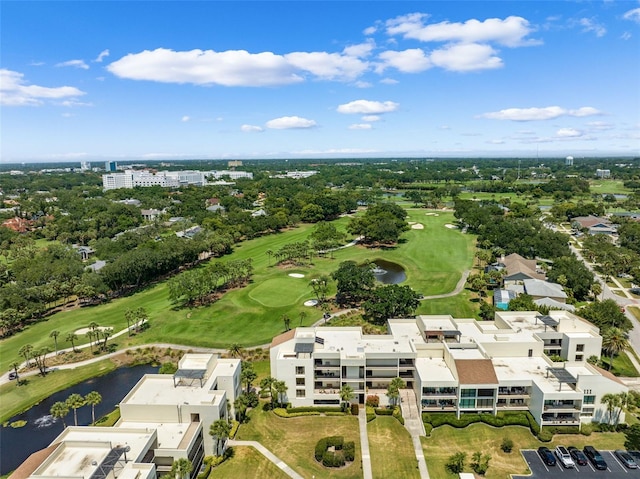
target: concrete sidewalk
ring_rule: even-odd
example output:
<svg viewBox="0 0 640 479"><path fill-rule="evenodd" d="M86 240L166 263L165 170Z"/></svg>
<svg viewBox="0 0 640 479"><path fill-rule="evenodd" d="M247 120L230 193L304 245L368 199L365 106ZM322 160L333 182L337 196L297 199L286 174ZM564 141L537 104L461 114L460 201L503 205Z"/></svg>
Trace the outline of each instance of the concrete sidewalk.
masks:
<svg viewBox="0 0 640 479"><path fill-rule="evenodd" d="M289 466L272 453L265 447L257 441L250 441L228 440L228 446L238 446L253 447L262 454L290 477L296 479L303 479L303 477L297 473Z"/></svg>
<svg viewBox="0 0 640 479"><path fill-rule="evenodd" d="M372 471L368 438L367 429L366 407L360 407L358 417L360 437L361 447L363 474L364 479L373 479Z"/></svg>

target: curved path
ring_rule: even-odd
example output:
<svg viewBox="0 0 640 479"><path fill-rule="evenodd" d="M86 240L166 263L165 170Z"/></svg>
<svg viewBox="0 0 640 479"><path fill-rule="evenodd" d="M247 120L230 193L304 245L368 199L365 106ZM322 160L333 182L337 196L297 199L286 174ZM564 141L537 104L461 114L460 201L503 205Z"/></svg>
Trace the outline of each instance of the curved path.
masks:
<svg viewBox="0 0 640 479"><path fill-rule="evenodd" d="M464 270L462 275L455 288L451 292L437 295L425 296L420 300L438 299L450 297L454 296L458 294L462 291L471 272L471 270Z"/></svg>

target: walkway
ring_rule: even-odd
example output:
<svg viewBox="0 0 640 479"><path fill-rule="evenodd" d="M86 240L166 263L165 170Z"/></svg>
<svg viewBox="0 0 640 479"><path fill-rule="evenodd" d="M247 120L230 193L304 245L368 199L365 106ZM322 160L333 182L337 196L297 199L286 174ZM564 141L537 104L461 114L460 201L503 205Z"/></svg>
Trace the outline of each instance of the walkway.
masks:
<svg viewBox="0 0 640 479"><path fill-rule="evenodd" d="M414 451L418 464L421 479L431 479L428 471L420 438L426 434L422 420L420 411L416 402L416 397L414 391L409 389L401 389L401 409L403 417L405 421L405 427L411 435Z"/></svg>
<svg viewBox="0 0 640 479"><path fill-rule="evenodd" d="M367 429L366 407L360 407L358 416L361 448L362 461L363 475L364 479L373 479L372 471L368 438Z"/></svg>
<svg viewBox="0 0 640 479"><path fill-rule="evenodd" d="M435 295L428 296L424 296L421 300L437 299L450 297L454 296L458 294L462 291L471 272L471 270L465 270L453 291L447 293Z"/></svg>
<svg viewBox="0 0 640 479"><path fill-rule="evenodd" d="M297 473L289 466L285 462L281 460L261 444L256 441L249 441L229 440L228 443L229 446L238 446L253 447L262 454L269 460L290 477L296 479L303 479L303 477Z"/></svg>

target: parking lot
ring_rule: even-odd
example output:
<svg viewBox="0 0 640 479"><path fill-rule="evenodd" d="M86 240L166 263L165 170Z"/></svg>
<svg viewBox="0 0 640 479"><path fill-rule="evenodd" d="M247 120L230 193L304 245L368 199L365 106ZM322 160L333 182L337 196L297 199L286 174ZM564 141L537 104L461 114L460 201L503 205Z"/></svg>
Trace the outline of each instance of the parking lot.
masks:
<svg viewBox="0 0 640 479"><path fill-rule="evenodd" d="M536 450L522 450L521 453L533 474L526 476L513 476L514 479L549 479L562 477L597 478L614 478L618 479L636 477L640 478L640 469L628 469L622 465L618 459L614 456L613 451L600 451L608 466L608 470L595 470L590 462L585 466L577 466L576 469L564 469L559 463L555 466L548 467L541 459Z"/></svg>

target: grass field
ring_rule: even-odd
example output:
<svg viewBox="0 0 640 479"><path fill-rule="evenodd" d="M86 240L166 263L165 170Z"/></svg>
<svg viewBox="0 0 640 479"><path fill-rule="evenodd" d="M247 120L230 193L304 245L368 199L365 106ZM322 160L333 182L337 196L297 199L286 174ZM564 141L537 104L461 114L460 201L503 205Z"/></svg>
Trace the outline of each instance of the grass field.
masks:
<svg viewBox="0 0 640 479"><path fill-rule="evenodd" d="M466 472L472 472L469 463L474 452L480 451L484 454L490 454L491 458L486 476L487 479L503 479L509 477L509 474L528 474L528 468L518 449L534 449L542 445L546 446L552 449L557 445L562 444L568 446L572 445L581 448L587 445L592 445L599 449L616 449L622 447L625 439L623 433L594 433L589 436L578 435L555 435L552 443L542 443L533 436L528 428L516 426L511 426L500 428L495 428L482 424L474 424L465 428L457 429L450 426L442 426L432 431L431 437L422 438L423 449L430 475L434 479L454 479L459 475L450 473L445 467L448 458L457 452L467 452L467 463ZM510 438L514 443L514 450L510 453L505 453L499 448L504 437Z"/></svg>
<svg viewBox="0 0 640 479"><path fill-rule="evenodd" d="M233 343L249 346L269 343L272 337L284 331L283 314L289 315L293 325L299 324L299 313L304 310L307 314L302 325L308 325L320 319L322 313L319 309L302 306L304 301L313 297L309 283L311 279L335 271L340 262L347 260L361 261L383 259L401 264L407 272L407 283L420 293L427 295L447 293L454 288L463 270L470 268L473 261L474 237L443 226L454 221L452 213L439 213L439 216L428 215L425 209L409 209L409 220L425 225L423 230L411 229L403 235L403 241L397 247L382 250L356 246L336 251L333 258L316 258L310 266L285 269L271 265L265 250L275 251L288 243L306 240L311 231L312 225L304 225L292 230L247 241L236 246L234 252L221 261L252 258L254 269L253 281L247 287L227 292L220 300L210 306L194 308L180 308L169 301L166 283L152 285L130 296L117 299L106 304L58 313L44 321L30 325L18 334L0 341L3 353L0 357L0 370L7 371L13 361L23 362L17 351L25 344L53 349L54 345L49 335L53 329L60 331L58 348L71 347L65 340L67 334L85 327L93 321L117 331L127 328L124 313L125 309L144 307L150 316L150 328L143 333L130 338L123 336L115 340L118 348L133 345L169 342L194 346L227 348ZM447 298L424 308L458 315L459 310L467 317L473 305L460 298ZM343 229L349 218L341 218L335 224ZM304 278L290 278L289 273L305 274ZM80 337L75 345L86 343L86 337ZM447 309L447 304L454 305L453 309Z"/></svg>
<svg viewBox="0 0 640 479"><path fill-rule="evenodd" d="M395 418L388 416L379 416L367 425L373 477L382 479L395 477L404 479L419 478L420 476L411 438L407 430Z"/></svg>
<svg viewBox="0 0 640 479"><path fill-rule="evenodd" d="M272 412L266 412L260 407L249 413L249 422L240 426L236 439L241 440L254 440L259 442L304 477L331 478L362 478L361 456L358 423L357 417L347 416L332 416L328 417L312 416L292 418L280 418ZM342 469L336 469L326 468L316 461L314 457L315 446L318 440L325 436L343 435L345 441L354 441L356 445L355 455L356 459L352 464ZM234 477L258 477L253 474L249 476L238 475Z"/></svg>
<svg viewBox="0 0 640 479"><path fill-rule="evenodd" d="M208 479L231 479L255 477L259 477L273 479L285 479L290 477L286 474L253 447L243 447L233 446L233 457L227 460L219 466L212 469Z"/></svg>

